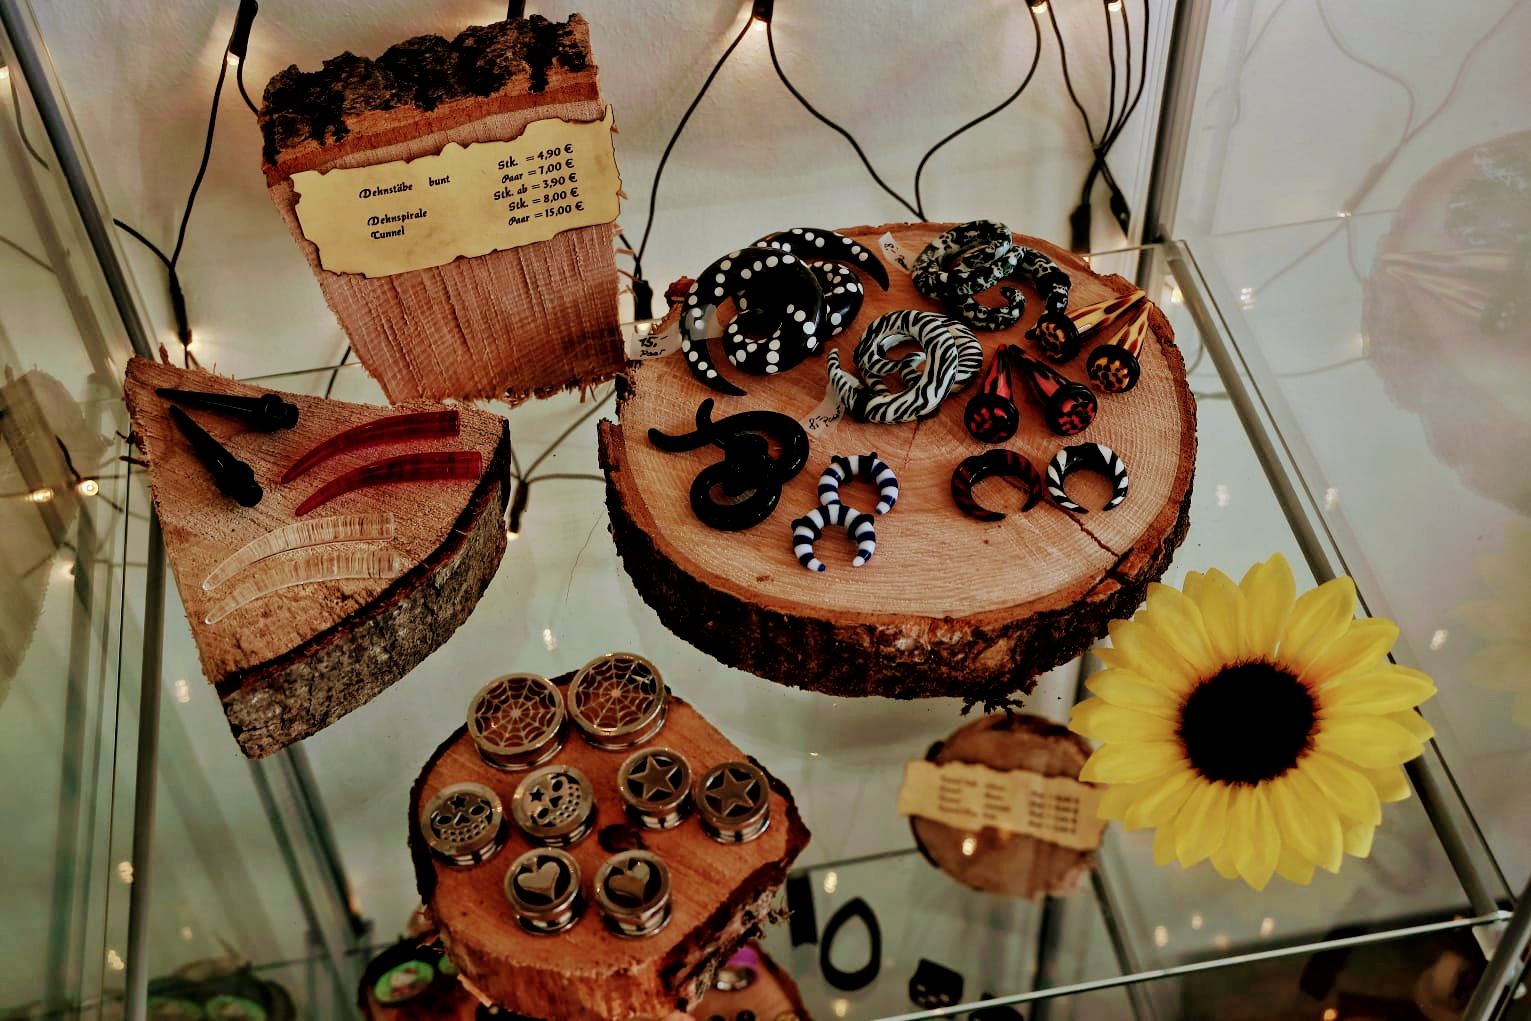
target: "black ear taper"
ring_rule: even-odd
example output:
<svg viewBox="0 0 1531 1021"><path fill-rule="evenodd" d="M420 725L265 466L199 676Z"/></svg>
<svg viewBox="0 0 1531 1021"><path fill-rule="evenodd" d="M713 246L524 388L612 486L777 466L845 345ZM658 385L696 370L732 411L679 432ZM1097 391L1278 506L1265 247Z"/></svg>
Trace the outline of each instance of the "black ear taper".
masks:
<svg viewBox="0 0 1531 1021"><path fill-rule="evenodd" d="M221 492L245 507L253 507L261 501L263 492L250 466L236 457L192 419L180 408L172 405L169 409L170 417L185 437Z"/></svg>
<svg viewBox="0 0 1531 1021"><path fill-rule="evenodd" d="M156 389L156 395L189 407L213 412L238 419L255 430L265 432L296 427L299 419L299 408L272 393L251 397L162 387Z"/></svg>

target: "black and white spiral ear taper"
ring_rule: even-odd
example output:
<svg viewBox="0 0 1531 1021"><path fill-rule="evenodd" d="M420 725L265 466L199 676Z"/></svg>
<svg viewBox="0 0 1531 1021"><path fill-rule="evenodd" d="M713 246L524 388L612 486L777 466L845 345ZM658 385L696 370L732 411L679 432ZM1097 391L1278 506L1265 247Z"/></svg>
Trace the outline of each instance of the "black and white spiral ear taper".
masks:
<svg viewBox="0 0 1531 1021"><path fill-rule="evenodd" d="M1101 509L1109 510L1121 504L1128 492L1129 479L1126 465L1112 449L1100 443L1083 443L1062 448L1050 462L1046 475L1048 491L1055 503L1064 510L1082 514L1088 511L1069 498L1064 489L1064 481L1077 470L1088 470L1098 472L1112 481L1113 487L1112 496Z"/></svg>
<svg viewBox="0 0 1531 1021"><path fill-rule="evenodd" d="M825 566L815 555L814 544L826 527L831 525L844 527L848 535L857 545L857 552L852 562L852 567L860 567L869 561L876 549L876 533L872 516L840 503L815 508L802 517L793 521L793 551L801 565L810 571L825 572Z"/></svg>
<svg viewBox="0 0 1531 1021"><path fill-rule="evenodd" d="M897 502L899 494L898 482L894 471L873 452L850 456L835 455L831 458L830 467L821 475L818 485L820 503L824 506L840 503L840 486L848 480L859 479L879 488L879 501L875 509L879 515L888 513Z"/></svg>
<svg viewBox="0 0 1531 1021"><path fill-rule="evenodd" d="M794 254L807 263L833 262L853 267L866 273L884 290L888 289L890 282L887 270L875 253L844 234L820 228L798 227L769 234L755 242L756 246L774 247Z"/></svg>

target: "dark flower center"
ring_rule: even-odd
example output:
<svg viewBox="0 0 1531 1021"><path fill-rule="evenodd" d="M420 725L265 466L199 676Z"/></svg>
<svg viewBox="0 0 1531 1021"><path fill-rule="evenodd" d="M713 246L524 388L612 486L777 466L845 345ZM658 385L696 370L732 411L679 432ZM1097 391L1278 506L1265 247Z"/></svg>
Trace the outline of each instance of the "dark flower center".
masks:
<svg viewBox="0 0 1531 1021"><path fill-rule="evenodd" d="M1230 665L1196 687L1182 705L1178 735L1193 768L1208 781L1252 785L1278 777L1294 766L1310 745L1316 721L1316 705L1308 688L1289 672L1261 660Z"/></svg>

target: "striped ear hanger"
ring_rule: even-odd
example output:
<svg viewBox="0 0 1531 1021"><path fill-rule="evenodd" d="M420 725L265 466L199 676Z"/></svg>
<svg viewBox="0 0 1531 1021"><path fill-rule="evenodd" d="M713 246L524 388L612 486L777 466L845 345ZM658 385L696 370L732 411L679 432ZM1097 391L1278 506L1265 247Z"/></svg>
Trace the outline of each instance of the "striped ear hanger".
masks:
<svg viewBox="0 0 1531 1021"><path fill-rule="evenodd" d="M1113 485L1112 496L1101 509L1110 510L1121 504L1128 494L1129 478L1125 462L1110 448L1100 443L1084 443L1061 448L1050 463L1046 473L1047 489L1054 502L1064 510L1080 514L1087 513L1086 509L1069 498L1064 489L1064 481L1077 470L1095 471L1109 479Z"/></svg>
<svg viewBox="0 0 1531 1021"><path fill-rule="evenodd" d="M859 479L879 487L879 500L875 510L878 515L886 514L893 508L899 497L898 481L894 472L875 452L866 454L846 456L834 454L829 466L821 476L818 485L820 505L827 506L840 503L840 486L847 481Z"/></svg>
<svg viewBox="0 0 1531 1021"><path fill-rule="evenodd" d="M827 568L815 555L814 544L828 525L843 526L850 537L857 545L857 552L852 562L852 567L860 567L870 560L876 549L876 533L872 516L840 503L835 503L813 509L806 515L793 521L793 551L801 565L810 571L823 572Z"/></svg>

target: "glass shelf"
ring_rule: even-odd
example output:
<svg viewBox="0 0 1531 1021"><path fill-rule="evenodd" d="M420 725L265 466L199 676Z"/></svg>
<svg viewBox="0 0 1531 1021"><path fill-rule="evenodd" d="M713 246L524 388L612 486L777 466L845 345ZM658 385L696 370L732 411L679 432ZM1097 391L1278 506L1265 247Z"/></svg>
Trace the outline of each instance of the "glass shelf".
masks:
<svg viewBox="0 0 1531 1021"><path fill-rule="evenodd" d="M1369 943L1449 941L1504 917L1508 891L1456 835L1444 843L1420 797L1389 807L1372 856L1300 889L1280 881L1262 894L1222 880L1209 868L1154 868L1147 834L1109 831L1092 888L1072 897L1036 905L968 892L915 854L907 824L892 809L904 764L962 723L958 701L835 700L778 686L721 666L669 634L633 590L606 531L593 425L587 421L541 463L521 527L475 613L451 639L404 680L334 726L273 759L245 764L231 742L216 699L199 678L196 653L173 589L166 600L165 699L155 871L165 880L151 907L151 972L157 975L237 937L237 951L255 961L310 961L325 977L294 984L295 999L354 985L370 947L400 933L418 901L405 845L407 791L418 770L485 679L511 670L560 673L612 648L631 648L658 662L672 687L792 787L814 838L799 865L814 883L820 924L849 895L865 896L883 920L885 968L877 984L854 995L835 992L820 979L815 948L793 948L775 931L768 944L799 981L815 1017L946 1017L914 1011L906 979L921 956L967 972L967 996L1066 996L1053 1009L1088 1017L1175 1003L1207 972L1290 957L1295 962ZM1206 304L1183 252L1155 247L1095 256L1095 269L1145 279L1174 324L1200 399L1200 450L1189 534L1165 580L1177 584L1187 571L1217 566L1234 572L1279 550L1297 567L1300 587L1314 584L1302 567L1304 547L1214 364L1195 311ZM518 464L527 470L559 436L606 397L603 387L583 405L571 394L506 410ZM378 388L359 366L349 365L261 378L273 388L381 403ZM1045 676L1027 708L1059 720L1065 716L1088 660ZM1489 903L1476 903L1457 874L1463 852L1490 877ZM1455 801L1432 806L1444 819L1471 819Z"/></svg>

